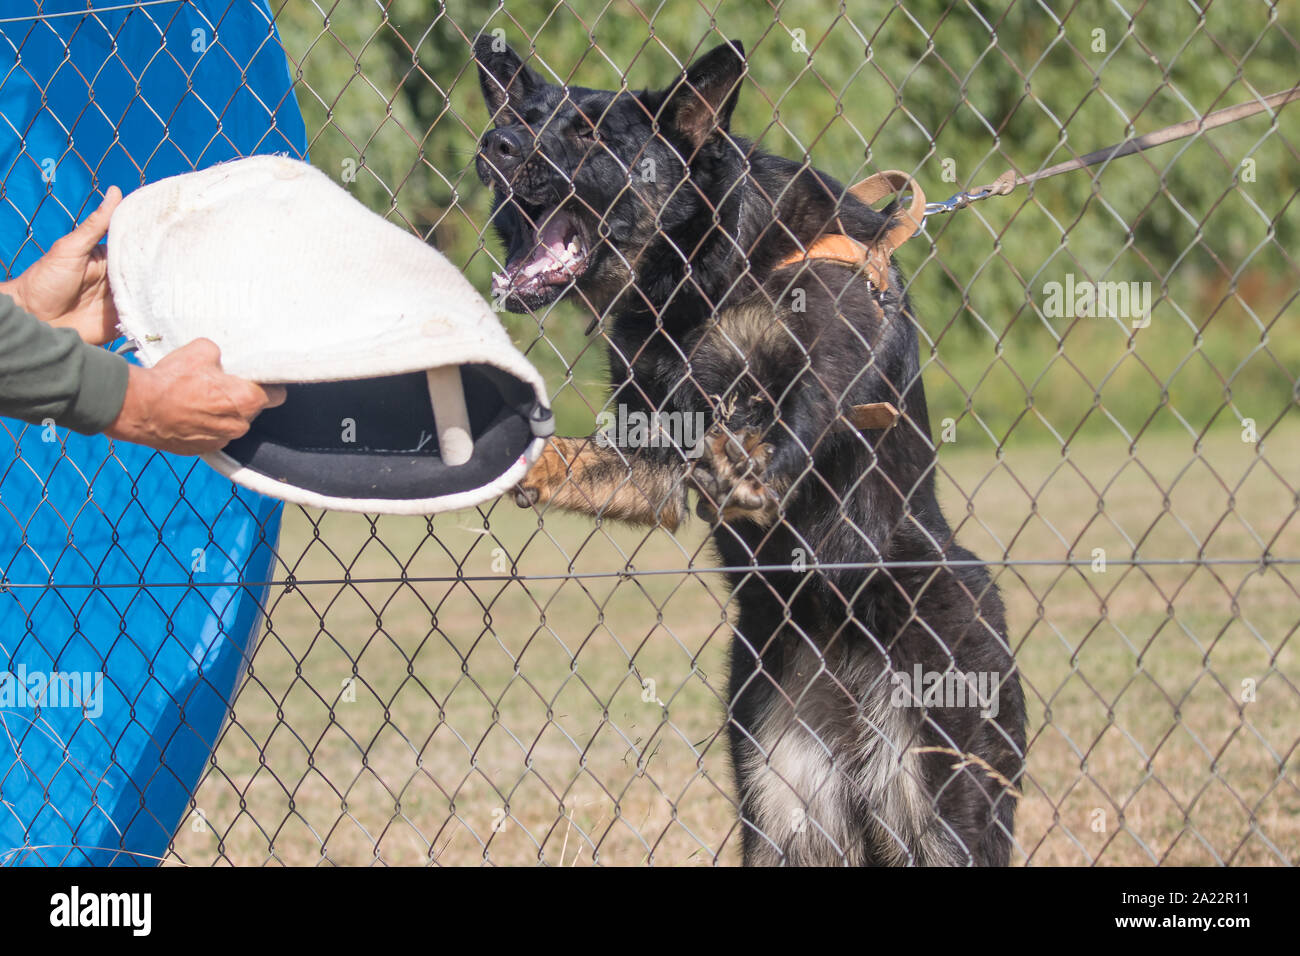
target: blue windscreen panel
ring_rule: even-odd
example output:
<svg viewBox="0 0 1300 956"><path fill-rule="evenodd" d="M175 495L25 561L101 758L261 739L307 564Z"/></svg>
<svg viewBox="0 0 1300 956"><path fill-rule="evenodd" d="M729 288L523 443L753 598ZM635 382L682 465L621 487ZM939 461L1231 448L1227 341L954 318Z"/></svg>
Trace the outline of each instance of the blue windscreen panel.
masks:
<svg viewBox="0 0 1300 956"><path fill-rule="evenodd" d="M258 632L281 514L280 504L238 488L197 460L0 418L0 858L0 863L38 865L153 865L164 856L217 739ZM258 152L305 156L305 132L282 49L265 3L236 0L128 4L85 0L12 0L0 6L0 80L0 256L11 275L20 271L94 209L110 184L127 192L151 181Z"/></svg>

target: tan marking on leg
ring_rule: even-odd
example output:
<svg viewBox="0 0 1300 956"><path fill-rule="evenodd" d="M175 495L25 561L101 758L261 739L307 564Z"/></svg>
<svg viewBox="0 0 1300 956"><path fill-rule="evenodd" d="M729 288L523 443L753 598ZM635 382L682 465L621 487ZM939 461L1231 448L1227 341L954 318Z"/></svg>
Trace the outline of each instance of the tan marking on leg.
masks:
<svg viewBox="0 0 1300 956"><path fill-rule="evenodd" d="M515 497L519 506L547 505L596 517L652 526L659 525L672 532L679 526L684 509L680 478L681 470L669 462L648 461L633 455L625 455L615 448L601 445L591 438L556 438L551 439L542 454L517 487Z"/></svg>

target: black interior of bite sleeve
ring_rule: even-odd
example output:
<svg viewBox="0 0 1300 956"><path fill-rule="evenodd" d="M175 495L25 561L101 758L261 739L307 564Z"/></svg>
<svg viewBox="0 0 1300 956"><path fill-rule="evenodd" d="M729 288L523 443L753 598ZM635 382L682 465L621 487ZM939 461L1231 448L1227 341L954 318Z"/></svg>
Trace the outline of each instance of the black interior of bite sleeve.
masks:
<svg viewBox="0 0 1300 956"><path fill-rule="evenodd" d="M472 458L462 466L449 466L442 462L426 374L422 372L337 382L286 385L286 403L260 413L247 435L228 444L223 452L246 467L281 482L335 498L402 500L434 498L479 488L499 478L524 452L533 438L528 418L535 400L531 386L491 365L476 364L460 366L474 447Z"/></svg>

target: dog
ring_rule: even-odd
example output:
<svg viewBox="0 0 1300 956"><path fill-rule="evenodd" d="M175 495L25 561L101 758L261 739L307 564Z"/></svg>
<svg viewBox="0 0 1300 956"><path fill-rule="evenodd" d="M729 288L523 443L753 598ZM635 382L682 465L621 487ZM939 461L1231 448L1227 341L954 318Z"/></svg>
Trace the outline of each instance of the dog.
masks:
<svg viewBox="0 0 1300 956"><path fill-rule="evenodd" d="M887 248L877 274L807 253L820 239L849 236L870 253L898 220L898 210L877 211L815 168L765 152L729 130L747 61L734 40L703 54L664 89L605 91L549 84L501 41L484 35L473 50L493 127L480 139L475 170L495 194L491 223L505 245L505 270L493 277L493 297L511 312L534 312L566 296L587 304L607 339L612 403L653 423L661 416L703 417L697 441L641 441L627 448L605 434L554 438L514 492L518 503L676 530L687 514L690 495L709 522L737 611L730 651L728 729L745 865L1006 865L1012 856L1014 814L1025 755L1025 705L997 588L986 569L954 541L933 489L936 458L920 371L915 317ZM897 421L855 423L851 410L858 405L896 410Z"/></svg>

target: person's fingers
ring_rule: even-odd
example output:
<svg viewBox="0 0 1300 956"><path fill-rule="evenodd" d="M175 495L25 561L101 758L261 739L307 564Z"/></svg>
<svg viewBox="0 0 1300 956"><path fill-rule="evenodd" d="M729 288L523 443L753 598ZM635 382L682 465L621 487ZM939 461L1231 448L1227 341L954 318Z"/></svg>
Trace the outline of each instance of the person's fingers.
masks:
<svg viewBox="0 0 1300 956"><path fill-rule="evenodd" d="M113 213L122 200L121 191L115 186L110 186L98 208L70 233L75 251L81 254L88 254L106 234Z"/></svg>
<svg viewBox="0 0 1300 956"><path fill-rule="evenodd" d="M241 417L247 422L265 408L282 405L286 398L286 391L282 385L263 385L235 376L225 374L220 367L220 348L214 342L204 337L192 341L174 354L185 351L195 367L211 366L220 373L220 386L226 397L232 401Z"/></svg>
<svg viewBox="0 0 1300 956"><path fill-rule="evenodd" d="M159 361L160 367L164 363L193 370L205 367L210 367L220 371L220 347L208 338L198 338L175 350Z"/></svg>
<svg viewBox="0 0 1300 956"><path fill-rule="evenodd" d="M270 386L266 388L250 381L233 376L223 375L220 386L227 399L233 403L236 412L245 423L249 421L265 408L283 401L282 395L279 401L274 401L274 391L280 387Z"/></svg>
<svg viewBox="0 0 1300 956"><path fill-rule="evenodd" d="M88 261L88 273L93 276L101 275L107 271L107 247L102 244L96 244L87 255Z"/></svg>
<svg viewBox="0 0 1300 956"><path fill-rule="evenodd" d="M228 415L222 417L215 428L216 437L223 443L243 436L249 431L250 427L249 421L243 418Z"/></svg>
<svg viewBox="0 0 1300 956"><path fill-rule="evenodd" d="M249 432L251 421L265 408L278 406L285 401L286 391L283 385L263 385L223 372L220 363L221 354L219 346L209 339L199 338L170 353L158 362L155 371L163 374L163 381L171 383L159 401L176 403L171 410L175 425L186 429L198 429L206 438L194 436L172 440L169 449L188 454L199 454L217 449Z"/></svg>

